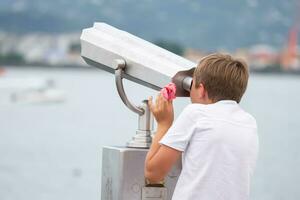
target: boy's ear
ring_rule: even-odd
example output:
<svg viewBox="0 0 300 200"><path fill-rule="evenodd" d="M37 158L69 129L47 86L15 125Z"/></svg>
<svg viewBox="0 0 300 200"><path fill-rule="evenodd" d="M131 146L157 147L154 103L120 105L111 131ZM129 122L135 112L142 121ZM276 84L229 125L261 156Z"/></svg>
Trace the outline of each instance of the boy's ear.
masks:
<svg viewBox="0 0 300 200"><path fill-rule="evenodd" d="M201 83L200 82L199 89L199 94L200 98L204 98L206 93L206 91L204 85Z"/></svg>

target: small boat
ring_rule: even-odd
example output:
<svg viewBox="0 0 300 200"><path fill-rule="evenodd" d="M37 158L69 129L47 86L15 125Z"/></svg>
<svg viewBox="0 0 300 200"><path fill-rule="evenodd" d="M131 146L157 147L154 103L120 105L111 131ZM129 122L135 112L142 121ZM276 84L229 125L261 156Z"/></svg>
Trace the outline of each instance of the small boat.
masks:
<svg viewBox="0 0 300 200"><path fill-rule="evenodd" d="M19 92L12 93L10 97L11 102L16 103L28 104L41 103L59 103L64 102L65 98L65 95L63 91L58 89L52 88L48 88L50 89L34 90L30 90Z"/></svg>
<svg viewBox="0 0 300 200"><path fill-rule="evenodd" d="M50 79L36 78L20 78L0 77L0 104L11 104L18 103L25 104L48 103L60 103L65 101L65 93L61 90L56 87L54 80Z"/></svg>
<svg viewBox="0 0 300 200"><path fill-rule="evenodd" d="M14 78L5 76L0 78L0 90L9 90L13 91L24 90L39 89L43 88L52 87L54 86L54 81L50 79L51 80L47 79L31 77L25 78Z"/></svg>
<svg viewBox="0 0 300 200"><path fill-rule="evenodd" d="M0 67L0 76L4 75L6 71L5 70L4 68Z"/></svg>

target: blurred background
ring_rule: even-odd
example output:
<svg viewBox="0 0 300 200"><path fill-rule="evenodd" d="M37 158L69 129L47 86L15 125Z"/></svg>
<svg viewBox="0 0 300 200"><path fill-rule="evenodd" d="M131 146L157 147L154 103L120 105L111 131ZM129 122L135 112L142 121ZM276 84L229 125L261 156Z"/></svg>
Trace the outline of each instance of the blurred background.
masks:
<svg viewBox="0 0 300 200"><path fill-rule="evenodd" d="M298 0L230 0L166 0L162 1L150 0L51 0L0 0L0 200L31 199L29 200L68 199L100 199L101 177L101 148L105 145L124 145L135 133L137 126L137 116L126 108L121 101L116 90L113 76L103 71L87 66L80 57L80 35L83 28L91 27L95 21L104 22L131 33L196 62L202 57L213 52L225 52L246 60L250 66L251 74L247 91L240 105L257 119L260 142L260 152L255 175L252 182L251 200L300 200L300 157L298 151L300 144L300 114L299 110L300 96L300 57L298 45L300 18L300 8ZM155 96L157 92L126 80L125 86L127 94L136 104L151 95ZM175 102L175 111L176 117L190 101L186 98L177 98Z"/></svg>

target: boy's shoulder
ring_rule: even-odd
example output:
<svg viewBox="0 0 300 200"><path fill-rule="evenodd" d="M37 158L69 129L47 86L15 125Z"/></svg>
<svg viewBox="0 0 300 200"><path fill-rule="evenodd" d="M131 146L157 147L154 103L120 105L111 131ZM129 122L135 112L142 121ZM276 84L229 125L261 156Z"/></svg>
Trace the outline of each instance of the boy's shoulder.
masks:
<svg viewBox="0 0 300 200"><path fill-rule="evenodd" d="M183 110L183 112L188 112L186 113L193 112L200 112L205 110L207 105L202 104L198 103L191 103L187 105Z"/></svg>
<svg viewBox="0 0 300 200"><path fill-rule="evenodd" d="M187 120L193 123L198 123L196 122L203 121L208 116L209 112L207 112L204 104L199 104L191 103L186 106L180 114L178 118L180 120Z"/></svg>
<svg viewBox="0 0 300 200"><path fill-rule="evenodd" d="M211 112L212 113L219 109L216 106L216 104L206 104L194 103L190 103L192 104L188 104L183 110L182 113L188 115L194 115L201 116L206 117L204 116L209 116Z"/></svg>
<svg viewBox="0 0 300 200"><path fill-rule="evenodd" d="M197 121L201 120L210 121L221 120L230 121L234 123L239 123L244 124L248 126L256 128L257 126L256 120L251 114L247 112L242 108L241 109L240 105L235 102L229 101L222 101L212 104L204 105L206 104L192 103L187 105L183 110L181 114L182 115L187 118L188 118L193 121Z"/></svg>
<svg viewBox="0 0 300 200"><path fill-rule="evenodd" d="M188 104L187 107L186 105L181 114L182 115L191 116L195 115L199 115L204 114L205 109L203 104L199 104L191 103L192 104Z"/></svg>
<svg viewBox="0 0 300 200"><path fill-rule="evenodd" d="M241 117L240 121L241 120L243 119L248 122L248 126L250 126L254 128L257 128L257 123L255 117L249 113L242 109L241 108L241 112L244 113L240 116L243 116L243 118Z"/></svg>

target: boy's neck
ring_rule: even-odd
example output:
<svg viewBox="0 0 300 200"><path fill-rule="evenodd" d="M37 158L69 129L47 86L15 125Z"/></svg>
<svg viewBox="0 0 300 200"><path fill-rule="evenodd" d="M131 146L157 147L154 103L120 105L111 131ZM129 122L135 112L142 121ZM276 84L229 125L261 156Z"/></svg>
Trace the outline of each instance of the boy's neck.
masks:
<svg viewBox="0 0 300 200"><path fill-rule="evenodd" d="M208 98L204 99L198 99L194 102L191 103L197 103L206 105L215 103L216 102Z"/></svg>

